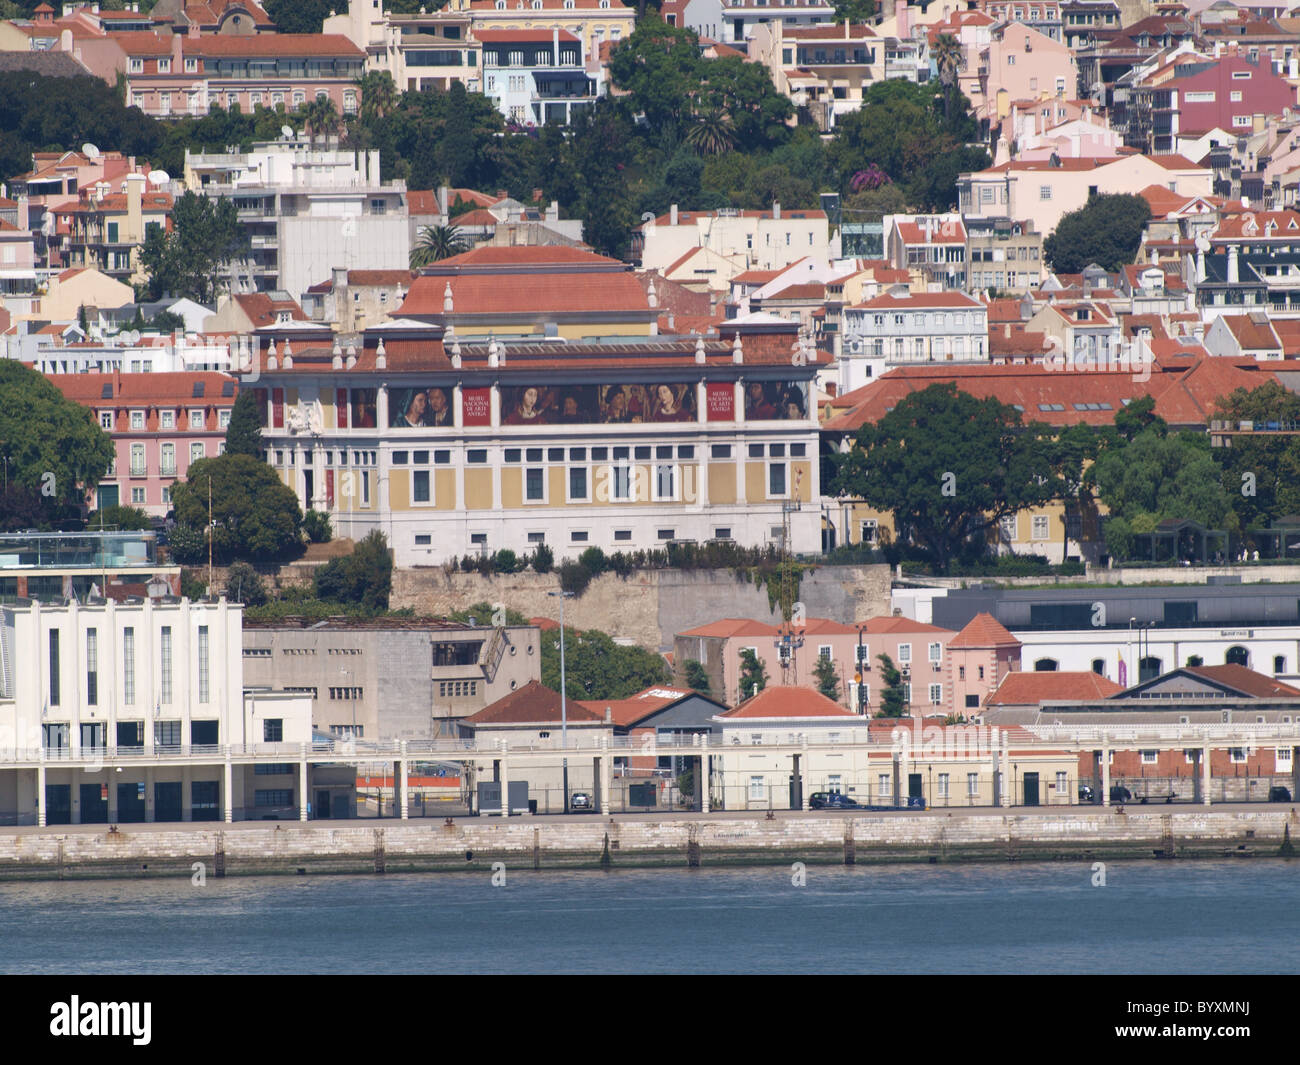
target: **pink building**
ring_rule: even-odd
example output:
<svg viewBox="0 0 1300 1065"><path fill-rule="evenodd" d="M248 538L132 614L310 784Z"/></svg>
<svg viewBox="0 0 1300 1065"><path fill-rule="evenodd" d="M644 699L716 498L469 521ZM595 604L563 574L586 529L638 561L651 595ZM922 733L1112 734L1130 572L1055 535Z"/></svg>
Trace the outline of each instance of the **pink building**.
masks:
<svg viewBox="0 0 1300 1065"><path fill-rule="evenodd" d="M87 374L51 375L50 380L68 398L92 409L99 424L114 439L115 462L98 486L93 506L132 505L156 516L165 516L171 509L170 489L177 480L184 479L191 463L221 454L237 389L235 378L217 372L175 372L171 373Z"/></svg>
<svg viewBox="0 0 1300 1065"><path fill-rule="evenodd" d="M951 675L951 700L949 712L970 717L976 714L1009 673L1020 670L1021 642L989 613L981 611L948 642Z"/></svg>
<svg viewBox="0 0 1300 1065"><path fill-rule="evenodd" d="M1265 64L1250 63L1244 56L1230 55L1209 69L1167 82L1157 90L1156 111L1160 110L1164 91L1169 93L1169 114L1173 124L1172 133L1184 135L1205 132L1216 129L1254 131L1256 116L1280 116L1286 108L1295 108L1297 91L1286 79L1276 74Z"/></svg>
<svg viewBox="0 0 1300 1065"><path fill-rule="evenodd" d="M123 33L112 37L122 51L128 103L156 116L205 114L216 104L228 110L237 104L247 114L259 105L293 112L321 95L331 99L340 113L355 113L360 96L355 82L364 74L365 53L342 35L313 34L201 35L193 29L187 35L168 35L151 32Z"/></svg>
<svg viewBox="0 0 1300 1065"><path fill-rule="evenodd" d="M1077 68L1072 52L1065 44L1018 22L1014 22L994 31L993 38L980 58L980 80L984 104L992 123L1006 115L1013 101L1074 96L1077 86Z"/></svg>

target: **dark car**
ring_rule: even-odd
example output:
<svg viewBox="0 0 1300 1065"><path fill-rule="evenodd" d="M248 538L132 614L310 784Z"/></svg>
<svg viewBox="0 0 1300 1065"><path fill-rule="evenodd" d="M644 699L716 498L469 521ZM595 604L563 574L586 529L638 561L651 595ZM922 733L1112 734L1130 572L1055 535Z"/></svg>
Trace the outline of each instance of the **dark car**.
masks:
<svg viewBox="0 0 1300 1065"><path fill-rule="evenodd" d="M1081 804L1092 804L1098 802L1096 790L1092 786L1081 784L1078 787L1078 802Z"/></svg>
<svg viewBox="0 0 1300 1065"><path fill-rule="evenodd" d="M1112 785L1110 789L1110 800L1112 803L1116 802L1123 803L1131 801L1133 796L1131 792L1128 788L1121 785Z"/></svg>
<svg viewBox="0 0 1300 1065"><path fill-rule="evenodd" d="M592 797L589 793L581 792L575 792L571 795L570 802L570 810L574 812L592 812L594 809L594 803Z"/></svg>
<svg viewBox="0 0 1300 1065"><path fill-rule="evenodd" d="M858 802L838 792L818 792L811 795L809 799L809 808L814 809L859 809L863 807Z"/></svg>
<svg viewBox="0 0 1300 1065"><path fill-rule="evenodd" d="M1290 790L1283 786L1272 786L1269 791L1268 800L1271 802L1288 802L1292 801L1292 796Z"/></svg>

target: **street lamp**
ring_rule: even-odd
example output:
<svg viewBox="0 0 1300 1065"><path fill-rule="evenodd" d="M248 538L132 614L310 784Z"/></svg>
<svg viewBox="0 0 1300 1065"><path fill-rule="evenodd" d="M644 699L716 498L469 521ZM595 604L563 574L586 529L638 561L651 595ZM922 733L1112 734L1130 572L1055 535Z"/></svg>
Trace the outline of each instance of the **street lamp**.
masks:
<svg viewBox="0 0 1300 1065"><path fill-rule="evenodd" d="M857 667L856 678L858 687L857 692L857 711L860 716L865 716L867 711L865 696L865 675L868 668L864 654L863 636L865 624L857 625L858 637Z"/></svg>
<svg viewBox="0 0 1300 1065"><path fill-rule="evenodd" d="M567 750L567 703L565 663L564 616L564 600L574 597L574 592L562 591L547 593L549 597L560 597L560 637L561 725L561 744L564 754L562 761L563 812L568 813L569 792Z"/></svg>

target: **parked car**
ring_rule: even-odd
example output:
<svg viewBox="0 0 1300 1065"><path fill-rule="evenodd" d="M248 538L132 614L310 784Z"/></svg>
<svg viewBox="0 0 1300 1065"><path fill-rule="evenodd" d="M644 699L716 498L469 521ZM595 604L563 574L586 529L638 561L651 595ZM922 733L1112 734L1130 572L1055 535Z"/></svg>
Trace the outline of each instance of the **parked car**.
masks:
<svg viewBox="0 0 1300 1065"><path fill-rule="evenodd" d="M1110 787L1110 801L1113 803L1117 802L1121 803L1130 802L1133 796L1130 790L1126 787L1117 784Z"/></svg>
<svg viewBox="0 0 1300 1065"><path fill-rule="evenodd" d="M854 800L838 792L818 792L812 794L809 799L809 808L814 809L862 809L861 804Z"/></svg>
<svg viewBox="0 0 1300 1065"><path fill-rule="evenodd" d="M595 809L593 799L590 793L582 792L575 792L571 795L569 807L571 812L591 812Z"/></svg>
<svg viewBox="0 0 1300 1065"><path fill-rule="evenodd" d="M1081 804L1092 804L1098 801L1096 790L1092 787L1081 783L1078 787L1078 802Z"/></svg>
<svg viewBox="0 0 1300 1065"><path fill-rule="evenodd" d="M1268 799L1271 802L1292 802L1292 797L1290 790L1283 786L1274 786L1270 788Z"/></svg>

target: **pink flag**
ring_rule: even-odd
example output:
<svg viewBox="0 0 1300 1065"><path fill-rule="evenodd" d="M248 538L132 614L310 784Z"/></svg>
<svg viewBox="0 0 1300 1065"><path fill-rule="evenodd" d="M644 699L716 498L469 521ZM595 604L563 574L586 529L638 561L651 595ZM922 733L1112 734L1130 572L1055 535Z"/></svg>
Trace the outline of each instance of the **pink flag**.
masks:
<svg viewBox="0 0 1300 1065"><path fill-rule="evenodd" d="M1127 665L1125 660L1121 658L1119 662L1118 673L1118 683L1122 686L1127 687Z"/></svg>

